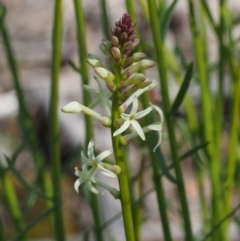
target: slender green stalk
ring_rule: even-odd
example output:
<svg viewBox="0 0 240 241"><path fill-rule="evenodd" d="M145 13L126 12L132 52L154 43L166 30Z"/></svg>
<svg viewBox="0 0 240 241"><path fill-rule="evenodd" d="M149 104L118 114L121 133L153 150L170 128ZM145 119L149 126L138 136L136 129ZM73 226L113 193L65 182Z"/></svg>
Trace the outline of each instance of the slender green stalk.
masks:
<svg viewBox="0 0 240 241"><path fill-rule="evenodd" d="M135 208L135 233L136 241L140 241L141 239L141 230L143 219L142 201L140 198L143 194L144 184L144 166L145 162L146 154L143 153L141 159L141 163L139 175L138 193L138 198L139 202L135 203L136 207Z"/></svg>
<svg viewBox="0 0 240 241"><path fill-rule="evenodd" d="M0 29L8 63L12 76L17 95L19 107L19 120L20 126L22 130L23 136L31 150L35 164L37 170L39 174L40 184L42 188L48 197L52 195L49 185L49 178L46 174L44 157L43 157L37 138L37 136L31 116L28 110L26 105L23 91L18 73L18 67L15 58L13 49L11 45L11 40L4 22L6 11L0 3ZM46 199L46 206L51 208L52 202Z"/></svg>
<svg viewBox="0 0 240 241"><path fill-rule="evenodd" d="M5 232L4 231L4 227L1 219L0 222L0 240L5 241L6 241Z"/></svg>
<svg viewBox="0 0 240 241"><path fill-rule="evenodd" d="M152 164L153 176L153 180L155 187L158 205L160 216L162 221L162 225L164 233L165 240L167 241L171 241L172 239L171 235L169 222L167 214L166 200L165 196L165 192L163 187L162 180L159 175L159 169L157 157L152 151L154 147L155 143L152 141L149 142L147 142L147 146L150 154ZM136 20L136 15L134 6L132 0L126 0L127 9L129 14L130 14L133 21L134 23ZM142 98L144 110L148 107L149 100L148 97L148 93L144 93ZM138 240L139 226L136 224L135 226L136 240ZM154 138L153 137L154 133L150 133L149 136L149 140L153 140ZM146 123L151 123L151 115L149 119L148 115L146 118L147 118ZM138 51L141 51L141 45L138 46ZM136 29L137 37L139 34L138 29Z"/></svg>
<svg viewBox="0 0 240 241"><path fill-rule="evenodd" d="M231 121L230 137L228 149L227 167L226 184L224 196L224 208L225 206L224 213L225 215L230 212L231 209L232 191L234 184L235 173L235 169L237 161L237 152L238 138L239 120L240 98L240 75L239 71L240 65L239 63L234 69L234 73L233 78L234 78L233 89L233 99ZM227 221L225 227L225 235L227 235L227 228L229 224L229 221Z"/></svg>
<svg viewBox="0 0 240 241"><path fill-rule="evenodd" d="M169 136L171 151L173 161L177 180L177 184L181 202L182 208L182 212L184 220L185 226L185 233L187 241L193 241L193 235L191 225L190 216L186 196L182 172L179 157L178 157L176 141L174 131L174 125L172 117L173 116L167 115L165 117L166 119L168 132ZM168 92L167 77L163 50L163 46L160 34L159 33L159 24L157 14L157 10L155 1L148 1L149 11L150 20L156 53L158 62L157 63L159 72L161 79L161 86L164 108L166 113L168 113L170 109L170 104Z"/></svg>
<svg viewBox="0 0 240 241"><path fill-rule="evenodd" d="M89 83L88 68L86 60L87 58L87 50L85 36L86 35L85 28L85 24L84 13L81 0L74 0L75 12L77 32L78 46L78 55L79 61L81 65L81 72L82 80L83 84L88 85ZM95 226L95 230L96 240L99 241L103 241L103 238L101 226L101 220L99 206L98 198L95 194L91 193L90 192L91 200L91 204L92 214L94 218ZM86 142L85 146L88 146L87 145L93 136L93 129L92 120L90 116L88 115L84 115L85 120L86 138ZM89 105L91 101L89 93L83 90L83 93L84 105L88 106Z"/></svg>
<svg viewBox="0 0 240 241"><path fill-rule="evenodd" d="M127 172L128 172L126 163L124 159L123 151L122 146L120 143L119 136L117 136L113 137L113 133L117 130L116 129L112 123L111 134L112 132L112 141L115 159L116 160L116 164L121 168L121 172L118 177L120 190L121 194L121 202L123 218L125 230L126 240L129 241L133 241L135 240L135 236L133 222L131 206L131 199L130 195L129 182ZM113 124L115 120L119 118L120 114L118 110L119 104L119 97L117 92L113 92L112 109L112 122ZM117 67L115 74L115 84L117 85L120 83L121 79L120 75L121 73L121 69Z"/></svg>
<svg viewBox="0 0 240 241"><path fill-rule="evenodd" d="M104 35L106 39L110 39L111 38L110 33L110 29L109 20L106 3L106 0L102 0L100 1L101 5L102 19L103 24L101 25L103 25Z"/></svg>
<svg viewBox="0 0 240 241"><path fill-rule="evenodd" d="M207 151L209 156L210 161L209 165L210 171L211 184L212 192L212 225L214 226L219 221L222 216L221 200L221 189L219 171L219 160L215 154L214 138L212 116L212 104L208 87L207 71L206 60L204 57L204 51L202 42L201 38L197 24L194 9L193 2L192 0L188 0L189 9L190 13L190 22L196 59L199 78L201 90L202 108L203 117L203 131L205 141L211 141L207 147ZM218 235L217 240L222 240L223 236L220 233L221 230L218 231L215 236Z"/></svg>
<svg viewBox="0 0 240 241"><path fill-rule="evenodd" d="M59 136L58 105L58 94L59 78L61 55L61 51L62 29L62 0L55 0L54 21L52 37L52 58L51 81L51 91L49 117L50 115L50 149L52 165L52 181L54 188L54 203L61 203L62 198L61 185L61 170L60 147ZM63 221L62 206L60 205L54 212L54 220L55 236L56 240L60 241L64 241L65 239L64 225Z"/></svg>
<svg viewBox="0 0 240 241"><path fill-rule="evenodd" d="M25 225L21 211L16 193L11 179L8 172L0 165L0 175L1 185L3 189L4 197L5 200L9 210L9 212L13 221L16 231L20 232L24 229ZM27 240L26 236L25 238L24 236L22 240Z"/></svg>

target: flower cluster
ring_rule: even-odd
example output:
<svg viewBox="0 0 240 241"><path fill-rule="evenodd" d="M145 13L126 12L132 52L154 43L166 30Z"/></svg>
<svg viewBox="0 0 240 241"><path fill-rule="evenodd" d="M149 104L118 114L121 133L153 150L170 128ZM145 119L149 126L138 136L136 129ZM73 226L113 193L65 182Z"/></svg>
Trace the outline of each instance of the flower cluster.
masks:
<svg viewBox="0 0 240 241"><path fill-rule="evenodd" d="M95 97L88 107L81 104L75 101L68 104L62 108L62 111L68 113L82 113L89 115L98 120L106 127L113 127L113 136L121 135L120 139L122 144L128 144L130 140L138 136L145 141L145 133L156 130L159 134L159 138L153 151L160 145L162 136L163 114L159 107L150 103L148 108L139 111L139 99L140 95L153 89L157 86L157 81L147 78L143 73L143 71L154 66L154 62L146 59L146 55L141 52L133 53L134 48L138 45L139 41L136 37L135 29L130 17L128 14L124 14L120 20L115 25L112 31L111 41L103 40L99 47L105 56L107 56L112 64L115 71L114 73L106 68L99 57L93 54L88 54L87 62L94 70L96 74L95 79L99 85L97 90L89 86L83 85L83 88ZM94 163L92 153L88 158L82 155L84 165L80 172L77 168L76 173L79 177L75 185L76 190L82 182L86 182L90 190L95 193L98 191L90 184L94 183L94 177L97 171L100 171L106 175L112 175L112 173L103 168L100 164L101 160L111 153L106 150ZM149 114L151 111L155 111L159 117L159 121L141 128L139 120ZM117 95L117 101L119 117L112 120L112 95ZM101 115L93 109L101 103L106 115ZM102 83L106 83L107 91L102 84ZM126 135L122 136L124 131L127 131ZM90 170L85 166L91 166ZM128 108L132 105L130 112Z"/></svg>
<svg viewBox="0 0 240 241"><path fill-rule="evenodd" d="M89 143L88 147L87 156L84 155L83 150L81 153L83 164L82 166L75 166L75 175L79 177L76 181L74 185L75 190L78 192L79 186L84 183L86 183L88 189L92 192L97 194L100 192L93 186L96 185L103 186L100 181L95 178L95 174L96 175L98 171L105 175L111 177L116 177L120 172L121 171L119 167L115 165L105 164L107 163L102 163L102 160L112 154L113 150L107 150L103 152L96 157L95 158L94 151L94 143L93 138ZM110 192L114 192L114 189L104 184L104 188L110 191Z"/></svg>

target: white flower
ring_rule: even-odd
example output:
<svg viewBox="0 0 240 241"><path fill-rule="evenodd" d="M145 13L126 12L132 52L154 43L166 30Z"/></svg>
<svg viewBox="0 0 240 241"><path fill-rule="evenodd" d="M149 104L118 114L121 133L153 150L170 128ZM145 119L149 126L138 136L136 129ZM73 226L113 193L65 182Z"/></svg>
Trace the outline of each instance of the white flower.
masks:
<svg viewBox="0 0 240 241"><path fill-rule="evenodd" d="M62 108L62 112L67 113L71 113L75 114L77 113L81 113L81 112L94 118L100 121L101 121L104 126L111 126L111 120L107 117L105 117L101 115L95 111L75 101L69 103Z"/></svg>
<svg viewBox="0 0 240 241"><path fill-rule="evenodd" d="M114 136L118 135L123 132L131 125L133 126L133 127L141 138L143 140L145 140L145 135L140 125L136 120L141 118L147 115L152 109L152 107L149 107L143 111L137 112L138 108L138 100L136 96L133 100L133 103L132 108L130 114L123 113L121 114L121 118L125 120L125 121L121 127L113 133L113 137Z"/></svg>
<svg viewBox="0 0 240 241"><path fill-rule="evenodd" d="M101 165L101 161L105 158L111 154L112 154L113 150L107 150L103 152L96 157L95 158L94 151L94 141L93 139L89 142L88 149L88 157L85 157L83 153L83 151L81 154L83 163L88 166L91 166L93 170L99 171L105 175L108 176L112 177L116 177L117 175L109 170L105 168Z"/></svg>
<svg viewBox="0 0 240 241"><path fill-rule="evenodd" d="M124 112L133 101L135 97L138 97L144 93L144 92L149 91L153 89L158 85L158 81L154 79L153 79L151 84L146 87L142 89L139 89L132 94L119 108L120 111L123 112Z"/></svg>
<svg viewBox="0 0 240 241"><path fill-rule="evenodd" d="M109 100L110 96L111 98L112 92L108 90L109 91L104 92L104 89L101 83L98 79L97 77L94 77L98 84L98 91L97 91L93 88L87 85L82 85L84 89L88 91L89 93L94 95L96 98L88 107L91 109L95 108L98 104L102 103L104 109L107 115L107 117L111 117L111 101Z"/></svg>
<svg viewBox="0 0 240 241"><path fill-rule="evenodd" d="M79 186L84 183L86 183L87 188L92 192L97 194L100 192L93 186L92 182L93 183L97 182L94 179L95 176L97 172L97 170L92 168L89 170L88 170L86 165L84 165L83 164L81 172L76 166L75 169L75 175L79 177L75 182L74 185L74 187L77 193L79 193Z"/></svg>
<svg viewBox="0 0 240 241"><path fill-rule="evenodd" d="M156 149L160 144L162 139L162 127L164 119L162 110L157 106L150 103L151 107L157 111L159 115L160 119L160 121L147 126L150 130L158 131L159 135L159 138L157 143L153 150L154 153Z"/></svg>

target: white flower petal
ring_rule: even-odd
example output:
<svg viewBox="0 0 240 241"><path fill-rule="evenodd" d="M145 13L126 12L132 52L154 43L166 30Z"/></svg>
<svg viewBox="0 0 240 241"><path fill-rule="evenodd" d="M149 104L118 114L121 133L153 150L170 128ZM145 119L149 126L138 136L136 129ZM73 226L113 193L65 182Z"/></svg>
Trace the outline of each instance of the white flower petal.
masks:
<svg viewBox="0 0 240 241"><path fill-rule="evenodd" d="M88 158L91 160L95 159L94 152L94 139L92 138L89 143L88 146Z"/></svg>
<svg viewBox="0 0 240 241"><path fill-rule="evenodd" d="M132 107L130 114L133 115L135 115L137 113L138 107L138 101L137 96L134 96Z"/></svg>
<svg viewBox="0 0 240 241"><path fill-rule="evenodd" d="M99 171L103 174L110 177L116 177L118 176L114 173L110 171L99 165L98 168L99 166Z"/></svg>
<svg viewBox="0 0 240 241"><path fill-rule="evenodd" d="M125 121L123 125L117 130L113 133L113 137L114 136L118 135L123 132L129 127L130 123L130 121L126 120L128 121Z"/></svg>
<svg viewBox="0 0 240 241"><path fill-rule="evenodd" d="M154 105L150 103L150 104L152 107L153 108L157 111L160 117L160 123L163 123L164 119L164 116L162 111L161 108L156 105Z"/></svg>
<svg viewBox="0 0 240 241"><path fill-rule="evenodd" d="M145 116L152 111L152 107L148 107L148 108L135 114L135 119L139 119Z"/></svg>
<svg viewBox="0 0 240 241"><path fill-rule="evenodd" d="M102 161L104 159L111 154L112 154L113 150L111 149L112 150L107 150L103 152L97 156L95 161L98 163Z"/></svg>
<svg viewBox="0 0 240 241"><path fill-rule="evenodd" d="M160 144L162 140L162 131L161 133L162 129L162 123L155 123L153 124L152 124L148 126L147 127L151 130L158 131L159 136L158 141L156 145L153 150L154 153L156 149L159 145L160 147Z"/></svg>
<svg viewBox="0 0 240 241"><path fill-rule="evenodd" d="M87 182L86 184L88 189L92 192L96 194L100 193L99 192L92 184L91 182Z"/></svg>
<svg viewBox="0 0 240 241"><path fill-rule="evenodd" d="M143 140L145 140L145 136L143 131L140 125L137 121L133 120L132 119L131 123L134 128L141 138Z"/></svg>
<svg viewBox="0 0 240 241"><path fill-rule="evenodd" d="M154 123L148 126L147 127L152 130L157 131L161 131L162 129L162 123Z"/></svg>
<svg viewBox="0 0 240 241"><path fill-rule="evenodd" d="M130 114L122 113L121 116L121 118L125 120L129 120L129 119L131 115Z"/></svg>
<svg viewBox="0 0 240 241"><path fill-rule="evenodd" d="M86 165L90 165L90 160L83 155L83 153L81 153L81 158L84 164Z"/></svg>
<svg viewBox="0 0 240 241"><path fill-rule="evenodd" d="M82 105L79 103L75 101L74 101L72 102L71 102L66 105L62 108L62 111L66 113L78 113L82 112Z"/></svg>
<svg viewBox="0 0 240 241"><path fill-rule="evenodd" d="M79 177L79 171L77 167L73 168L75 169L74 172L75 175Z"/></svg>
<svg viewBox="0 0 240 241"><path fill-rule="evenodd" d="M79 193L79 189L78 191L80 185L81 185L80 179L77 179L74 184L74 187L77 193Z"/></svg>
<svg viewBox="0 0 240 241"><path fill-rule="evenodd" d="M82 85L83 89L84 89L90 93L94 95L97 95L98 93L95 89L87 85Z"/></svg>

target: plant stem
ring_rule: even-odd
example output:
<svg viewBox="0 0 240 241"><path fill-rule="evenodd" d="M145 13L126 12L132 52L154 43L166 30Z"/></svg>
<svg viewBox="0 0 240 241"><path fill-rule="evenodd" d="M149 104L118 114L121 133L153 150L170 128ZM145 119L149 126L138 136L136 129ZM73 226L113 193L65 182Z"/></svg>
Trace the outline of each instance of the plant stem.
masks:
<svg viewBox="0 0 240 241"><path fill-rule="evenodd" d="M87 58L87 50L85 38L86 33L85 30L85 24L84 13L81 0L74 0L75 12L77 32L78 46L78 55L79 61L81 65L81 71L82 81L84 85L88 85L89 83L88 68L86 60ZM91 202L91 206L92 214L94 218L95 232L96 240L99 241L103 241L103 238L101 226L101 220L99 206L98 198L95 194L91 193L90 192ZM93 136L93 129L92 118L88 115L84 115L85 120L86 140L85 146L88 147L87 146L89 142ZM84 105L88 106L89 105L91 100L88 92L83 90L82 92L84 101Z"/></svg>
<svg viewBox="0 0 240 241"><path fill-rule="evenodd" d="M54 195L54 203L62 203L61 180L60 146L59 139L59 132L58 109L58 94L59 78L61 55L61 51L62 29L62 0L55 0L54 21L52 36L53 41L52 48L52 58L51 81L51 88L50 107L49 111L50 123L50 150L52 165L52 179ZM63 220L62 207L61 205L56 208L54 212L55 236L56 240L60 241L64 241L65 239L64 225Z"/></svg>
<svg viewBox="0 0 240 241"><path fill-rule="evenodd" d="M209 156L209 163L211 183L212 193L212 226L216 225L222 216L221 199L222 201L221 194L221 189L219 171L219 160L215 152L214 137L212 117L212 102L209 91L208 86L207 69L206 60L204 56L204 51L202 42L201 38L196 21L194 9L193 2L192 0L188 0L190 15L190 21L194 47L198 71L201 90L202 107L203 119L203 135L205 141L210 141L210 143L207 147L207 151ZM222 240L223 236L220 233L220 229L214 236L218 235L217 240Z"/></svg>
<svg viewBox="0 0 240 241"><path fill-rule="evenodd" d="M135 236L133 222L131 206L131 201L129 185L128 177L127 172L127 165L124 159L124 156L122 148L123 148L119 140L119 136L117 136L113 137L113 133L114 133L116 129L114 126L114 121L119 118L120 115L118 110L119 106L119 100L118 93L117 91L113 93L112 110L112 129L111 127L112 141L113 147L116 164L121 168L121 172L118 176L120 190L121 196L121 202L123 218L124 223L126 240L129 241L135 241ZM121 73L121 69L117 67L116 66L115 79L115 84L117 85L120 83L121 79L120 75Z"/></svg>
<svg viewBox="0 0 240 241"><path fill-rule="evenodd" d="M176 141L174 131L174 125L173 120L171 115L166 115L165 117L166 119L168 132L169 136L171 151L172 156L177 180L177 184L181 202L185 227L186 241L192 241L193 237L190 218L186 196L182 172L179 157L178 157ZM161 87L164 107L165 113L168 113L170 109L170 104L168 92L167 77L165 62L165 58L163 52L163 46L162 41L159 30L159 24L158 20L156 2L154 1L148 1L150 21L153 35L154 43L156 50L158 70L161 78Z"/></svg>
<svg viewBox="0 0 240 241"><path fill-rule="evenodd" d="M100 3L101 3L102 19L103 25L102 23L105 38L110 40L111 36L110 35L110 30L109 21L107 9L106 5L106 3L107 5L106 0L101 0Z"/></svg>
<svg viewBox="0 0 240 241"><path fill-rule="evenodd" d="M152 164L153 178L153 182L155 186L156 193L159 211L160 216L162 221L162 227L164 232L164 236L166 241L171 241L172 239L171 235L169 222L167 214L166 200L165 196L165 192L163 186L161 177L159 175L159 170L158 159L157 155L153 153L153 149L155 145L154 141L154 134L156 133L149 133L148 136L151 141L147 142L146 147L147 145L150 155ZM134 5L132 0L126 0L127 9L129 14L130 14L133 21L134 23L136 20L136 14L134 9ZM144 110L148 107L149 103L148 93L144 93L142 99L143 105ZM139 234L138 227L137 223L135 226L136 240L138 240ZM151 120L151 116L147 116L146 125L152 123ZM139 36L139 32L137 28L136 29L136 35ZM138 51L142 52L141 51L141 45L138 46Z"/></svg>
<svg viewBox="0 0 240 241"><path fill-rule="evenodd" d="M233 86L233 99L231 119L230 132L230 137L228 147L227 167L225 188L224 199L224 215L227 215L230 211L231 209L232 191L234 184L235 175L235 171L237 160L237 152L239 123L239 119L240 99L240 75L239 71L240 67L240 62L238 65L232 66L233 78L234 81ZM225 225L225 235L227 235L227 228L229 224L228 220Z"/></svg>
<svg viewBox="0 0 240 241"><path fill-rule="evenodd" d="M4 171L4 167L0 165L0 177L1 185L3 189L4 198L8 207L9 211L15 227L16 231L20 232L24 229L25 225L19 205L16 193L11 179L9 175L5 169ZM26 236L25 238L24 236L22 240L27 240Z"/></svg>
<svg viewBox="0 0 240 241"><path fill-rule="evenodd" d="M0 4L0 29L8 63L12 76L15 88L17 93L17 97L19 106L19 121L20 125L24 138L31 150L36 168L39 174L40 184L45 193L49 196L53 195L49 186L49 178L47 174L46 175L45 163L38 141L36 131L25 101L24 94L21 84L18 72L18 67L15 58L13 49L11 45L11 40L4 22L5 18L6 11L4 7ZM52 207L52 202L46 199L46 207Z"/></svg>

